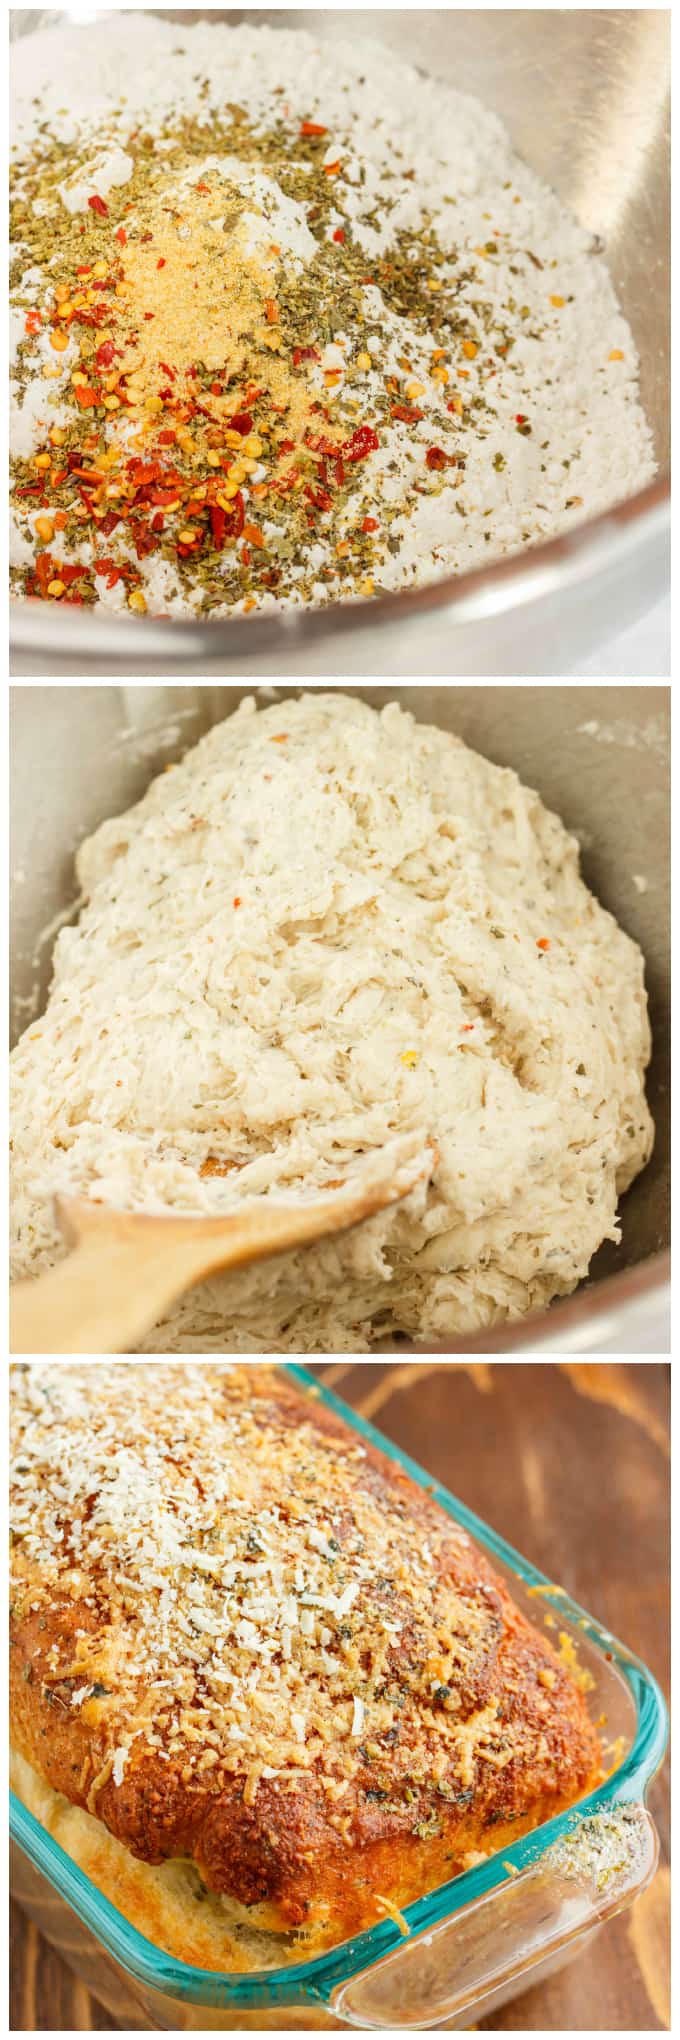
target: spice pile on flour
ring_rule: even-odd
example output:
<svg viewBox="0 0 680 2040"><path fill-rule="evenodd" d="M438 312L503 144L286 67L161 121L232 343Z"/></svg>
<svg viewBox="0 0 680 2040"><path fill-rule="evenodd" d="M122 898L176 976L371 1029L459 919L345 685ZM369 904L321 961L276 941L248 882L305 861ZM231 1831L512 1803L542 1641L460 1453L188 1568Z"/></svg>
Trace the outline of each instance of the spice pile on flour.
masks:
<svg viewBox="0 0 680 2040"><path fill-rule="evenodd" d="M637 397L637 358L600 251L514 153L498 120L478 102L418 73L384 48L355 40L318 46L308 33L201 22L192 28L123 11L92 28L41 31L17 49L13 220L16 357L12 479L14 590L49 599L172 615L250 613L413 587L537 543L622 499L654 473L651 437Z"/></svg>
<svg viewBox="0 0 680 2040"><path fill-rule="evenodd" d="M643 1090L649 1035L641 953L579 877L578 844L517 777L389 702L379 714L359 698L316 692L257 711L251 698L157 779L132 811L107 821L77 854L84 905L78 924L58 935L48 1009L25 1032L12 1057L14 1275L36 1274L65 1252L52 1210L55 1192L93 1197L114 1208L221 1215L260 1198L295 1203L349 1185L404 1139L430 1153L423 1181L401 1204L313 1247L205 1281L173 1309L145 1342L145 1351L356 1352L398 1332L437 1340L503 1323L574 1289L603 1239L618 1239L617 1200L649 1157L653 1129Z"/></svg>

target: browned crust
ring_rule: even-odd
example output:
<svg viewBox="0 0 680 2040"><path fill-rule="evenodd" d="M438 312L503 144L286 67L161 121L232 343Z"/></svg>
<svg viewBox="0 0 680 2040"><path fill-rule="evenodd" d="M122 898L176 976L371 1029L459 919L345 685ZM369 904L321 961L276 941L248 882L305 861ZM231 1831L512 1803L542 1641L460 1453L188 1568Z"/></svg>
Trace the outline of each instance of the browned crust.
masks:
<svg viewBox="0 0 680 2040"><path fill-rule="evenodd" d="M475 1755L471 1783L446 1774L437 1785L409 1775L409 1747L415 1738L419 1705L418 1624L404 1624L398 1656L405 1697L398 1727L359 1747L359 1765L337 1805L324 1790L317 1768L280 1789L277 1779L260 1778L252 1804L244 1800L245 1776L216 1767L202 1774L195 1764L133 1743L122 1783L105 1774L111 1743L105 1700L100 1723L87 1724L71 1705L72 1686L45 1673L50 1649L75 1640L77 1630L95 1630L100 1614L58 1591L35 1611L30 1606L30 1577L16 1595L11 1613L11 1739L39 1774L76 1806L90 1809L137 1857L152 1864L170 1857L193 1857L208 1888L256 1909L256 1923L280 1929L310 1927L317 1947L343 1939L381 1917L385 1900L399 1908L459 1872L471 1851L490 1852L580 1797L600 1773L599 1744L581 1693L545 1639L526 1622L486 1558L448 1526L437 1563L465 1602L484 1617L473 1651L465 1653L457 1686L457 1726L494 1700L506 1751L501 1769ZM247 1381L259 1421L282 1435L303 1418L340 1456L357 1441L329 1408L312 1404L281 1376L260 1368ZM443 1531L439 1506L371 1446L361 1467L360 1483L385 1510L405 1513L415 1541ZM234 1394L234 1374L224 1375L225 1398ZM92 1800L93 1780L103 1779Z"/></svg>

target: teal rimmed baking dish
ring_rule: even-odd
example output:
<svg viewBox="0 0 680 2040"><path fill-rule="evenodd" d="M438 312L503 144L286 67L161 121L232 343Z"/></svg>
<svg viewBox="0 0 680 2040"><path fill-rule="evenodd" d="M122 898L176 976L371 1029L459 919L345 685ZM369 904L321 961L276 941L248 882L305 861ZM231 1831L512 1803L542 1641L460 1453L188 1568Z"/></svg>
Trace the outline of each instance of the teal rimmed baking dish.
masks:
<svg viewBox="0 0 680 2040"><path fill-rule="evenodd" d="M405 1454L341 1402L303 1367L287 1367L305 1393L333 1408L351 1429L378 1447L420 1486L488 1552L519 1605L537 1626L543 1620L573 1643L612 1769L602 1784L569 1809L407 1907L402 1927L389 1919L311 1961L237 1975L197 1969L165 1954L128 1922L13 1794L11 1798L12 1888L20 1903L122 2026L183 2030L353 2027L369 2030L468 2026L572 1956L601 1924L633 1900L654 1875L659 1844L644 1798L665 1751L668 1722L663 1697L652 1675L623 1645Z"/></svg>

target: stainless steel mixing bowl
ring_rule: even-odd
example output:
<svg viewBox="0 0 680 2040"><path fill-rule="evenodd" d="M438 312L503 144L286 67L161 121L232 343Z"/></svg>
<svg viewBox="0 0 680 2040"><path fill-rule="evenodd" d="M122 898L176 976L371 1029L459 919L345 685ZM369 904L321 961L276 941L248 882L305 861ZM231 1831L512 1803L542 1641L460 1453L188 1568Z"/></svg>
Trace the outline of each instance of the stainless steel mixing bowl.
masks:
<svg viewBox="0 0 680 2040"><path fill-rule="evenodd" d="M453 731L496 762L512 765L580 837L585 880L644 950L654 1045L647 1091L657 1130L653 1159L622 1202L622 1245L599 1250L589 1280L569 1303L499 1333L441 1351L530 1350L534 1352L668 1351L666 1246L668 1238L669 1115L667 1076L669 1013L668 893L669 690L662 687L422 687L360 687L354 690L378 707L395 698L419 718ZM75 896L73 854L83 835L139 798L156 772L183 753L212 723L231 712L247 688L166 686L18 688L12 690L13 1029L15 1037L43 1006L49 984L55 927L72 912ZM262 689L265 698L298 691Z"/></svg>
<svg viewBox="0 0 680 2040"><path fill-rule="evenodd" d="M585 227L603 236L609 266L640 354L642 399L654 433L659 478L627 501L558 539L514 558L411 593L275 618L196 623L121 616L30 601L12 605L14 674L186 674L287 678L325 676L567 673L609 635L637 619L668 586L669 335L668 244L669 186L669 11L636 9L510 10L445 8L440 10L154 10L186 23L204 14L227 20L257 19L277 26L304 25L325 40L354 29L399 51L427 71L485 100L503 119L518 151L559 194ZM46 19L45 10L14 14L17 32L28 32Z"/></svg>

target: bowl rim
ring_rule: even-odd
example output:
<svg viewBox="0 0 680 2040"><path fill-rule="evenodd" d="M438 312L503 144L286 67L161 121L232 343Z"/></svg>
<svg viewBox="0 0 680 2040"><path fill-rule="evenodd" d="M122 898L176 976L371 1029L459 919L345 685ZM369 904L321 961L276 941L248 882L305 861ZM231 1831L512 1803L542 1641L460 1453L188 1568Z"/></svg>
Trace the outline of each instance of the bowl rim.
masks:
<svg viewBox="0 0 680 2040"><path fill-rule="evenodd" d="M547 597L585 589L587 582L612 573L622 576L642 544L664 547L670 527L670 472L666 470L638 492L581 523L573 530L459 575L449 574L416 587L378 595L246 616L135 616L97 606L81 608L31 597L10 601L10 635L14 647L59 650L60 646L85 649L89 641L102 649L104 637L121 654L137 649L147 656L153 649L177 652L184 642L192 655L200 648L211 656L223 649L232 659L298 643L301 652L361 626L376 635L397 623L420 622L445 610L453 627L495 620Z"/></svg>

